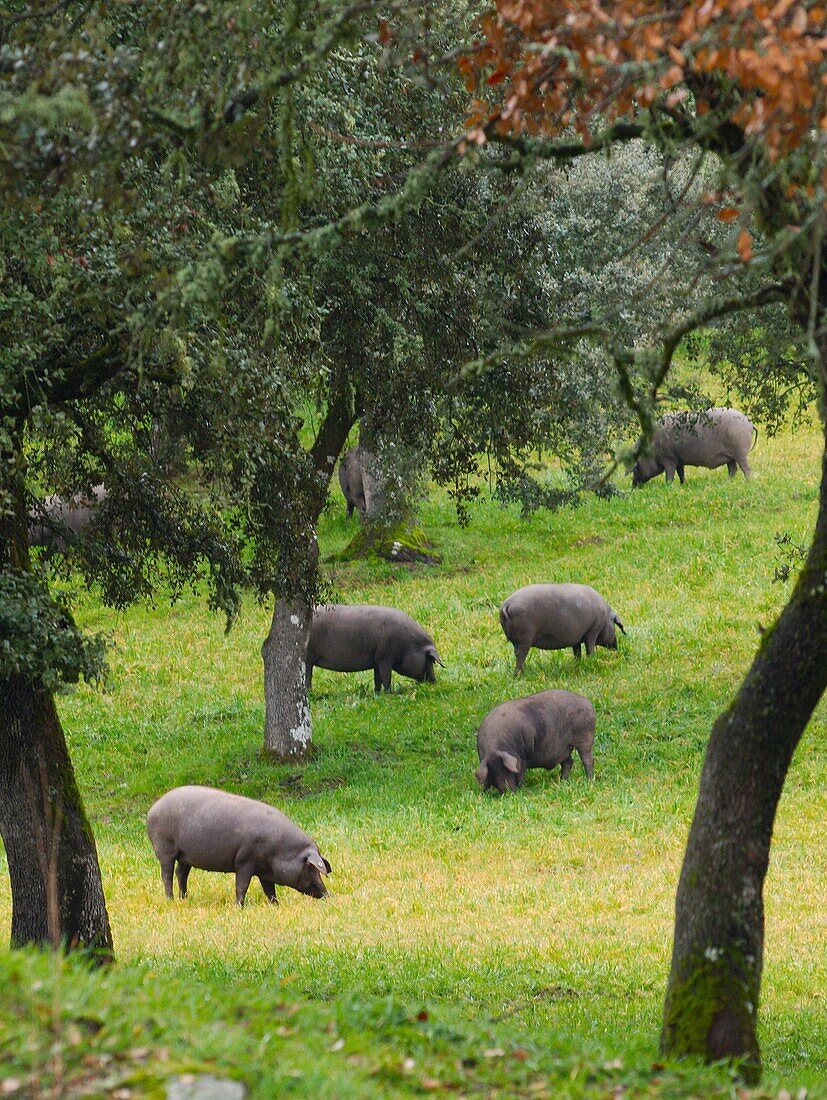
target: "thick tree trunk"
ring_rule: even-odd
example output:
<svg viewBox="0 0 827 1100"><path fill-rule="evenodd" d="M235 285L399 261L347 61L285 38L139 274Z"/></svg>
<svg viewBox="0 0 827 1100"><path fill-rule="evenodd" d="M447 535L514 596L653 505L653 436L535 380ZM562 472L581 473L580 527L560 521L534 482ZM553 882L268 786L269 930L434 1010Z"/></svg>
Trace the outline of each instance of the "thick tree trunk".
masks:
<svg viewBox="0 0 827 1100"><path fill-rule="evenodd" d="M760 1052L755 1032L761 978L764 928L763 889L776 810L792 755L827 684L827 445L822 470L819 514L810 552L791 598L775 626L765 636L758 653L734 701L714 724L701 776L699 795L677 891L674 943L661 1040L663 1051L673 1055L694 1054L709 1059L742 1059L746 1076L756 1079L760 1073Z"/></svg>
<svg viewBox="0 0 827 1100"><path fill-rule="evenodd" d="M380 445L363 422L360 428L360 447L362 454L362 479L366 511L361 517L361 526L340 556L345 560L376 555L390 562L434 564L439 560L419 525L416 508L423 479L424 456L413 453L411 447L395 454L392 446Z"/></svg>
<svg viewBox="0 0 827 1100"><path fill-rule="evenodd" d="M312 610L310 606L299 600L289 601L277 599L270 631L262 647L264 668L265 718L265 749L280 758L292 759L304 757L310 746L312 733L305 665Z"/></svg>
<svg viewBox="0 0 827 1100"><path fill-rule="evenodd" d="M85 814L52 694L21 675L0 681L0 830L8 859L12 898L11 946L31 943L90 949L101 962L112 958L112 939L93 834Z"/></svg>
<svg viewBox="0 0 827 1100"><path fill-rule="evenodd" d="M306 675L306 654L313 609L307 598L296 595L297 591L314 592L318 585L318 546L313 536L296 555L297 574L304 582L277 593L270 631L262 646L264 670L265 718L264 742L266 751L282 759L299 759L307 754L311 746L312 728L308 697L309 685ZM307 520L299 529L313 532L328 498L330 480L351 428L359 414L359 403L353 394L345 371L332 398L309 454L315 484L310 496Z"/></svg>

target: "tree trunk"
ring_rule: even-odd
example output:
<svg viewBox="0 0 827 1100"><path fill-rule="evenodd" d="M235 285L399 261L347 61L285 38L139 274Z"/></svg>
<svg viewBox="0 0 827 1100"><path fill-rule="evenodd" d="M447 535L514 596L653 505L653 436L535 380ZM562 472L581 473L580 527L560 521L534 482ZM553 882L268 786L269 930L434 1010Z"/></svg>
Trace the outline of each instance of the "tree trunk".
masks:
<svg viewBox="0 0 827 1100"><path fill-rule="evenodd" d="M755 1029L762 967L764 916L762 895L776 810L792 755L827 684L827 443L823 460L819 512L812 544L794 592L773 629L769 630L733 703L715 722L702 771L699 794L677 892L674 944L661 1039L663 1052L673 1055L695 1054L709 1060L728 1058L743 1060L744 1075L755 1080L760 1074L760 1053Z"/></svg>
<svg viewBox="0 0 827 1100"><path fill-rule="evenodd" d="M305 601L277 599L270 631L262 647L262 655L264 664L265 732L265 750L282 759L297 759L305 755L310 747L312 732L305 664L312 613L312 609Z"/></svg>
<svg viewBox="0 0 827 1100"><path fill-rule="evenodd" d="M0 832L7 853L12 895L11 945L35 944L90 949L98 962L111 960L113 944L93 834L83 807L52 693L19 675L0 681Z"/></svg>
<svg viewBox="0 0 827 1100"><path fill-rule="evenodd" d="M318 546L314 536L300 547L298 538L295 555L296 572L304 582L276 592L274 613L270 631L262 646L264 670L265 718L264 746L266 751L282 759L301 759L311 748L312 726L308 698L309 685L306 675L306 654L313 609L309 599L296 592L313 593L318 590ZM327 502L330 480L351 428L359 414L359 400L353 395L346 370L340 378L309 454L314 483L308 502L305 523L296 525L298 531L315 532L319 517Z"/></svg>
<svg viewBox="0 0 827 1100"><path fill-rule="evenodd" d="M425 457L411 448L379 443L363 421L360 427L361 470L365 504L360 527L341 555L342 560L377 556L391 562L435 564L439 560L419 525L416 507L421 500Z"/></svg>

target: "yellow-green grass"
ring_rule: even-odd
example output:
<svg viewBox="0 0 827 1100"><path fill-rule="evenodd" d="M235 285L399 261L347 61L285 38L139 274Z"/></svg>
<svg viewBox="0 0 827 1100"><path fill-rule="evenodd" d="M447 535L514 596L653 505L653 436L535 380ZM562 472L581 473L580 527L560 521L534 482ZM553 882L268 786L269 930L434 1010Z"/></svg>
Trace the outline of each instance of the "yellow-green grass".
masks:
<svg viewBox="0 0 827 1100"><path fill-rule="evenodd" d="M360 563L328 566L337 599L401 606L429 628L447 665L434 687L397 679L394 695L374 698L371 673L348 676L316 670L312 702L316 756L305 765L275 766L262 755L261 642L268 628L269 609L249 601L229 636L193 595L173 606L112 614L87 597L80 616L85 625L113 633L112 682L106 695L82 687L59 703L79 778L97 834L118 959L106 998L130 977L174 998L201 991L205 1037L193 1057L235 1069L260 1096L276 1086L309 1095L400 1095L441 1084L472 1092L602 1095L621 1084L640 1095L702 1095L731 1086L725 1073L710 1081L698 1067L667 1079L652 1068L669 957L674 893L706 739L715 716L732 695L790 587L772 582L778 530L806 539L815 514L821 446L813 426L758 443L752 483L692 468L684 488L653 481L641 491L527 519L485 500L467 530L457 528L448 499L436 493L422 518L444 561L435 568ZM767 888L767 929L761 1029L770 1092L782 1084L827 1096L827 1032L823 823L827 807L825 714L818 712L795 758L780 809ZM143 825L146 808L163 790L188 781L221 786L276 803L313 836L334 868L330 900L321 904L282 889L279 910L270 909L254 883L245 910L235 908L231 878L192 871L188 902L167 904ZM503 699L551 687L580 691L597 710L596 783L587 785L578 762L567 785L550 773L532 772L516 797L485 796L476 788L474 732L486 711ZM606 595L628 628L619 648L576 663L571 652L531 652L524 680L514 680L512 651L498 627L497 606L522 583L565 580L590 583ZM305 1054L295 1030L262 1041L267 1013L282 1014L287 999L315 1035ZM353 533L337 493L320 531L323 556L342 548ZM247 1032L235 1035L237 1003L254 1003ZM8 928L10 905L7 875L0 878L0 920ZM161 1046L182 1042L173 1019L154 1040ZM527 1050L511 1060L472 1051ZM224 1038L219 1025L224 1003L234 1005Z"/></svg>

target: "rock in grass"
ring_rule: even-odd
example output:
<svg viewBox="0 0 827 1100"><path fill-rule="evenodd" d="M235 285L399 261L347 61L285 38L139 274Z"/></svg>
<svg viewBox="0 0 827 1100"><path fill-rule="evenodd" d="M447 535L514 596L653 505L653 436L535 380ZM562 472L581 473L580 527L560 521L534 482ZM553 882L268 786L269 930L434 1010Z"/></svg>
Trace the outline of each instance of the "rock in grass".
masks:
<svg viewBox="0 0 827 1100"><path fill-rule="evenodd" d="M211 1074L183 1074L170 1079L166 1083L166 1100L243 1100L247 1095L246 1085L236 1080L217 1077Z"/></svg>

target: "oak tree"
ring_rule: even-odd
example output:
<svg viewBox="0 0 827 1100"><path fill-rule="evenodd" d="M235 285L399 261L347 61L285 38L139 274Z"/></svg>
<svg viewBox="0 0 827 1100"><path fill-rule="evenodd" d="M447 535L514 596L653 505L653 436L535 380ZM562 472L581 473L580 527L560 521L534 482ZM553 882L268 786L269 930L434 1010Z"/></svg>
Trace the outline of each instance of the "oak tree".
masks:
<svg viewBox="0 0 827 1100"><path fill-rule="evenodd" d="M711 294L692 289L695 301L677 323L665 325L651 349L611 343L620 384L644 431L651 434L656 396L667 378L675 350L686 336L718 319L781 304L805 354L790 367L793 381L814 387L823 417L827 400L827 262L823 246L827 209L827 8L818 0L743 3L739 0L711 0L652 5L641 0L502 0L483 21L480 40L459 62L475 95L467 145L501 143L518 157L579 158L634 140L646 141L671 159L690 153L708 157L717 177L700 202L715 214L727 237L709 248L702 274L713 284ZM665 1052L742 1059L747 1072L757 1076L761 1063L756 1028L763 954L763 889L776 810L791 758L827 682L827 459L825 449L818 516L809 552L787 606L764 638L738 693L713 726L677 894L674 946L661 1035Z"/></svg>

